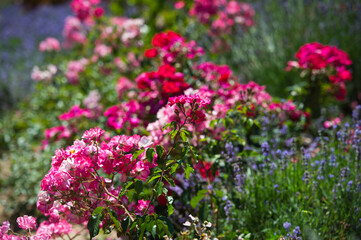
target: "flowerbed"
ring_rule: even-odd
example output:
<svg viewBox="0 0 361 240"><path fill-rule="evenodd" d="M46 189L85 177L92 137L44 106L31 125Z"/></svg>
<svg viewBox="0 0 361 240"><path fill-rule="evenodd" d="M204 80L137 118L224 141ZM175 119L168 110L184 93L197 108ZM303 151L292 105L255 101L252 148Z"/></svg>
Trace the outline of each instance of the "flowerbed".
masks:
<svg viewBox="0 0 361 240"><path fill-rule="evenodd" d="M19 150L8 155L16 160L21 154L28 164L21 166L19 157L13 165L13 174L6 183L16 182L33 198L26 203L32 209L38 207L34 217L26 215L17 218L17 226L26 231L12 232L8 220L0 226L0 236L4 239L51 239L68 236L76 224L85 229L87 237L93 238L114 233L121 239L259 239L344 238L360 235L360 158L360 107L354 108L352 117L344 118L335 111L321 112L319 105L336 105L345 98L347 82L352 80L351 61L347 53L335 47L313 42L302 46L296 56L298 61L289 62L287 70L297 69L304 80L303 91L289 99L279 99L270 95L265 87L253 81L242 82L228 65L215 63L209 60L209 53L197 42L171 30L152 33L143 19L105 16L99 0L72 0L71 7L75 15L66 18L62 42L50 37L39 43L39 50L55 58L45 66L34 66L31 76L36 83L37 92L12 126L14 139L19 129L25 129L28 133L24 139L8 146ZM189 15L208 29L206 34L215 41L211 51L220 55L228 44L227 34L233 35L241 29L245 34L254 23L255 13L251 5L235 1L197 1L187 3L180 1L175 4L175 9L182 10L189 6ZM31 166L34 175L24 181L22 174L28 170L26 166Z"/></svg>

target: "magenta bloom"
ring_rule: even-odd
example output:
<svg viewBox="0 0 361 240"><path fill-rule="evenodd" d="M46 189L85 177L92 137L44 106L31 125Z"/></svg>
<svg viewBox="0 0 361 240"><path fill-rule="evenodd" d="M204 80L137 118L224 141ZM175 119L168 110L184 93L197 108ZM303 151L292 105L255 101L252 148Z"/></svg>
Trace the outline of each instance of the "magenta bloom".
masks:
<svg viewBox="0 0 361 240"><path fill-rule="evenodd" d="M44 40L45 41L40 42L39 47L39 51L43 52L46 51L60 51L61 48L60 43L57 39L52 37L49 37Z"/></svg>
<svg viewBox="0 0 361 240"><path fill-rule="evenodd" d="M36 222L36 218L31 216L25 215L23 217L19 217L17 218L17 222L20 228L24 229L25 230L29 229L34 230L35 230L37 226Z"/></svg>
<svg viewBox="0 0 361 240"><path fill-rule="evenodd" d="M95 139L97 141L99 141L101 136L106 132L98 127L94 127L96 128L93 128L89 130L85 131L82 137L86 143L87 142L88 142Z"/></svg>
<svg viewBox="0 0 361 240"><path fill-rule="evenodd" d="M80 118L82 116L86 116L84 117L90 118L91 116L91 114L89 110L87 109L81 109L79 105L74 105L69 111L69 112L64 113L59 116L59 120L69 121L70 120L74 118Z"/></svg>

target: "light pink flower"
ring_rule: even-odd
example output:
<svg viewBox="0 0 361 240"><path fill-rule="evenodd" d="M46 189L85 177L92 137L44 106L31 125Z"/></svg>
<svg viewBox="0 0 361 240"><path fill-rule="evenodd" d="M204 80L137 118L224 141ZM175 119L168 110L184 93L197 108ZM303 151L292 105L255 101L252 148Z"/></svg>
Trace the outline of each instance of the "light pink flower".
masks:
<svg viewBox="0 0 361 240"><path fill-rule="evenodd" d="M57 39L52 37L49 37L44 40L45 41L40 42L39 47L39 51L43 52L46 51L60 51L61 47L60 48L60 43Z"/></svg>
<svg viewBox="0 0 361 240"><path fill-rule="evenodd" d="M30 230L35 230L37 225L36 222L36 218L31 216L25 215L23 217L19 217L17 218L17 222L20 228L24 229L25 230L32 229Z"/></svg>
<svg viewBox="0 0 361 240"><path fill-rule="evenodd" d="M93 128L89 130L85 131L82 137L86 143L87 142L90 141L96 139L94 140L99 141L100 137L105 133L105 131L98 127L94 127L96 128Z"/></svg>

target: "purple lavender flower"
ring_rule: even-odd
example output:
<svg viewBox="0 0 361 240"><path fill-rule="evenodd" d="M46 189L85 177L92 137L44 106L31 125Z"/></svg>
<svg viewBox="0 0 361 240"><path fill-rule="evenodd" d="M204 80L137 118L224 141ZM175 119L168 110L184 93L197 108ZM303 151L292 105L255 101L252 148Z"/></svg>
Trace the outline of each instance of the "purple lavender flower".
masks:
<svg viewBox="0 0 361 240"><path fill-rule="evenodd" d="M298 239L296 240L301 239L300 234L301 236L301 231L299 226L297 226L293 229L292 238L290 239Z"/></svg>
<svg viewBox="0 0 361 240"><path fill-rule="evenodd" d="M232 206L231 202L232 201L228 200L227 199L226 204L224 207L224 210L227 217L228 220L229 218L229 216L230 210Z"/></svg>
<svg viewBox="0 0 361 240"><path fill-rule="evenodd" d="M264 142L261 144L262 152L265 157L267 157L269 153L269 147L270 147L267 141L265 142Z"/></svg>
<svg viewBox="0 0 361 240"><path fill-rule="evenodd" d="M291 225L289 222L285 222L283 225L283 226L287 232L289 232Z"/></svg>

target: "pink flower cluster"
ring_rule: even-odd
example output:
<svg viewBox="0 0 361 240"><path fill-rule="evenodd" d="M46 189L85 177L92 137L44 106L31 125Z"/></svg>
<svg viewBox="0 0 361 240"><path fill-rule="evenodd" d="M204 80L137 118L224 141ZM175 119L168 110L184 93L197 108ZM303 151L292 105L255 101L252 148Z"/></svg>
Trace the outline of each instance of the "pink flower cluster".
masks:
<svg viewBox="0 0 361 240"><path fill-rule="evenodd" d="M112 40L118 39L126 46L130 46L134 41L137 45L141 45L140 41L136 41L137 39L138 40L142 33L142 28L144 28L145 24L143 19L133 19L122 17L113 17L110 22L111 22L111 26L106 27L103 32L100 38Z"/></svg>
<svg viewBox="0 0 361 240"><path fill-rule="evenodd" d="M32 71L31 76L32 79L37 82L43 81L46 82L50 82L54 76L57 72L57 67L54 65L51 64L46 67L48 68L44 70L40 70L38 66L35 66Z"/></svg>
<svg viewBox="0 0 361 240"><path fill-rule="evenodd" d="M137 94L136 91L136 84L132 81L125 77L120 77L118 80L116 87L116 91L117 89L119 99L122 99L124 94L126 93L126 96L130 98L131 98Z"/></svg>
<svg viewBox="0 0 361 240"><path fill-rule="evenodd" d="M48 144L51 139L53 139L56 141L60 141L58 140L69 138L75 130L76 129L69 129L66 127L62 125L58 126L56 126L45 130L45 139L43 142L43 148L45 148Z"/></svg>
<svg viewBox="0 0 361 240"><path fill-rule="evenodd" d="M49 239L47 238L46 237L50 235L50 239L54 239L58 237L61 237L68 234L73 231L72 225L65 220L61 220L56 222L52 222L48 220L42 222L36 232L36 236L46 236L43 239L39 238L39 240L45 240Z"/></svg>
<svg viewBox="0 0 361 240"><path fill-rule="evenodd" d="M86 116L92 119L96 119L102 115L103 107L101 103L100 102L101 98L100 94L98 90L94 90L90 92L86 98L84 98L83 103L84 107L90 111L90 114Z"/></svg>
<svg viewBox="0 0 361 240"><path fill-rule="evenodd" d="M72 225L63 220L63 221L55 223L50 222L47 220L42 222L34 235L30 237L29 231L25 236L9 234L8 233L10 230L10 224L8 221L4 222L0 228L0 239L5 240L50 240L55 238L60 237L65 234L69 234L72 230ZM24 215L23 217L18 217L17 222L19 227L25 230L36 230L37 227L36 218L31 216Z"/></svg>
<svg viewBox="0 0 361 240"><path fill-rule="evenodd" d="M80 73L85 71L85 67L89 62L86 58L82 58L82 59L75 61L70 61L68 64L68 69L65 75L66 75L67 79L68 79L69 83L73 84L77 84L79 80L79 75Z"/></svg>
<svg viewBox="0 0 361 240"><path fill-rule="evenodd" d="M152 144L149 138L136 135L128 137L124 135L112 137L108 142L100 141L105 131L99 128L93 128L83 133L83 140L76 140L73 145L69 146L66 150L62 149L58 149L52 159L52 166L48 173L41 182L41 188L42 192L39 193L37 205L40 212L50 217L50 223L58 223L65 219L72 222L80 223L88 220L92 212L96 207L109 205L120 217L125 215L125 210L134 212L134 214L142 214L142 205L148 205L149 201L139 199L138 204L131 202L125 197L118 199L117 198L122 186L114 187L113 183L113 179L117 178L122 182L126 182L128 178L136 178L142 181L146 180L150 173L150 169L156 166L155 162L151 163L146 160L145 152L134 158L133 153L141 149L148 149ZM105 178L99 175L107 174L110 178ZM124 207L119 207L120 203Z"/></svg>
<svg viewBox="0 0 361 240"><path fill-rule="evenodd" d="M133 128L138 126L140 121L138 117L138 115L141 111L142 107L141 106L138 102L134 100L130 100L129 102L121 103L118 105L113 106L109 108L104 112L104 116L108 117L107 124L110 127L115 129L119 129L123 128L126 123L129 123L128 127L127 127L129 131Z"/></svg>
<svg viewBox="0 0 361 240"><path fill-rule="evenodd" d="M242 84L235 82L230 82L222 86L220 81L204 81L210 86L204 86L198 90L188 89L185 91L185 95L174 97L170 97L167 106L160 109L157 114L157 121L147 124L147 130L155 143L167 146L170 140L164 137L169 130L163 130L163 126L168 122L175 121L182 123L184 122L185 116L189 116L193 115L194 111L189 114L190 110L179 109L178 105L187 107L194 102L197 106L202 107L210 106L211 111L207 113L203 111L198 112L198 115L195 115L197 124L189 124L185 126L187 130L203 133L207 130L211 133L214 138L220 138L221 134L224 130L224 126L210 127L210 121L225 117L228 110L233 109L237 106L246 106L248 110L246 113L248 117L257 117L265 111L273 113L277 115L281 124L289 119L293 121L299 121L302 116L309 118L308 114L297 109L295 104L290 101L280 103L274 102L271 96L265 91L265 87L261 86L254 82L250 82L246 84ZM191 142L195 145L199 144L199 139L194 138ZM202 76L208 76L200 71ZM230 78L233 78L231 74Z"/></svg>
<svg viewBox="0 0 361 240"><path fill-rule="evenodd" d="M177 107L175 110L176 115L179 116L180 111L185 119L183 123L182 121L182 124L189 123L196 123L198 124L205 121L206 117L205 112L200 108L207 108L207 107L211 102L211 100L207 98L204 98L199 95L192 95L184 96L186 95L182 95L180 96L174 97L170 97L168 101L168 105L171 106L176 105ZM177 122L181 122L180 118ZM186 119L187 118L190 120L186 121Z"/></svg>
<svg viewBox="0 0 361 240"><path fill-rule="evenodd" d="M79 105L74 105L69 111L69 112L64 113L59 116L59 120L68 121L72 119L76 119L81 117L84 116L88 118L89 118L92 116L90 110L86 109L81 109Z"/></svg>
<svg viewBox="0 0 361 240"><path fill-rule="evenodd" d="M95 52L96 56L101 57L105 57L112 53L112 48L107 46L108 45L102 44L97 44L94 49L94 54Z"/></svg>
<svg viewBox="0 0 361 240"><path fill-rule="evenodd" d="M44 41L40 42L39 47L39 51L43 52L48 51L56 51L56 52L60 51L61 47L60 46L60 42L55 38L51 37L47 37Z"/></svg>
<svg viewBox="0 0 361 240"><path fill-rule="evenodd" d="M189 12L190 16L195 16L201 22L206 24L210 24L212 28L212 34L218 35L225 34L231 34L233 26L239 25L243 27L243 28L247 28L255 24L254 23L253 17L255 13L254 9L247 3L239 2L235 0L194 0L194 3Z"/></svg>
<svg viewBox="0 0 361 240"><path fill-rule="evenodd" d="M324 45L317 42L314 42L303 45L296 54L295 56L299 61L289 61L286 70L288 71L294 68L302 69L311 71L311 74L315 75L319 74L323 74L328 77L333 88L332 90L336 99L341 100L345 99L346 92L345 81L352 81L352 76L351 72L346 67L352 64L352 62L347 53L341 50L334 46Z"/></svg>
<svg viewBox="0 0 361 240"><path fill-rule="evenodd" d="M169 30L168 32L162 32L155 35L152 40L153 49L150 49L145 52L145 56L149 58L153 58L159 54L162 57L163 63L172 63L176 62L176 58L179 57L184 56L189 59L193 59L194 57L204 55L204 50L196 45L195 41L186 42L185 39L178 34Z"/></svg>
<svg viewBox="0 0 361 240"><path fill-rule="evenodd" d="M79 20L84 21L88 20L89 22L89 18L93 16L97 18L100 18L104 13L104 9L100 7L96 7L100 2L102 0L73 0L71 4L71 8Z"/></svg>
<svg viewBox="0 0 361 240"><path fill-rule="evenodd" d="M160 66L157 72L148 72L140 74L136 79L137 84L138 88L142 91L146 91L148 93L145 95L152 95L156 94L163 97L162 98L182 93L189 85L184 81L184 77L183 73L176 72L176 68L169 64L165 64Z"/></svg>
<svg viewBox="0 0 361 240"><path fill-rule="evenodd" d="M179 104L182 105L188 104L193 105L197 105L198 107L196 108L200 108L205 107L211 103L210 99L206 98L203 98L196 94L195 95L191 95L187 96L183 95L175 97L170 97L169 100L168 105L171 106Z"/></svg>
<svg viewBox="0 0 361 240"><path fill-rule="evenodd" d="M222 85L227 84L232 74L232 72L230 68L226 65L219 66L211 62L203 62L196 66L196 70L200 71L200 73L203 79L204 79L208 82L215 82L216 84L220 84Z"/></svg>
<svg viewBox="0 0 361 240"><path fill-rule="evenodd" d="M64 38L64 47L69 49L73 47L75 43L85 44L87 41L86 32L84 27L80 20L77 18L72 16L68 16L65 20L64 28L62 33Z"/></svg>
<svg viewBox="0 0 361 240"><path fill-rule="evenodd" d="M246 29L254 25L254 21L253 19L255 12L253 8L249 4L241 2L237 2L236 0L232 0L228 2L223 1L223 6L220 7L226 9L219 12L217 19L213 21L212 26L212 33L216 35L227 34L231 34L234 26L238 25Z"/></svg>
<svg viewBox="0 0 361 240"><path fill-rule="evenodd" d="M326 128L328 128L339 125L341 122L340 118L336 117L338 118L331 119L333 120L325 121L323 124L323 126Z"/></svg>

